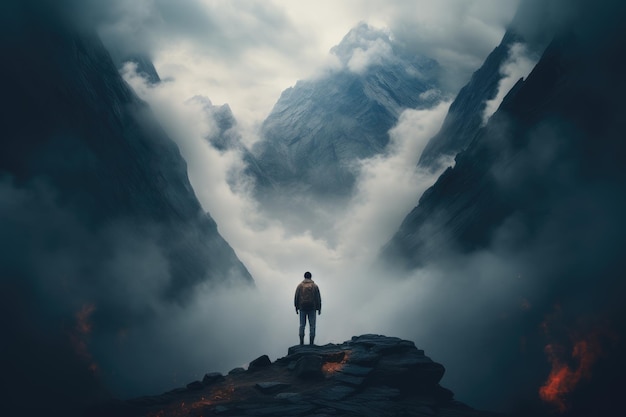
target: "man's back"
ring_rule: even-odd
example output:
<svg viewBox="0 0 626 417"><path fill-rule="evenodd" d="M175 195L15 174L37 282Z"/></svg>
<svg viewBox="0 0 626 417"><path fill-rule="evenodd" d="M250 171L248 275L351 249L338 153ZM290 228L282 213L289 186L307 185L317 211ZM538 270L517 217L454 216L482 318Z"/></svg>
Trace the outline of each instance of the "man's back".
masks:
<svg viewBox="0 0 626 417"><path fill-rule="evenodd" d="M321 300L319 296L319 289L313 280L309 279L306 279L300 283L297 290L299 298L298 301L298 308L305 311L312 310L318 310L321 305Z"/></svg>
<svg viewBox="0 0 626 417"><path fill-rule="evenodd" d="M311 278L312 276L310 272L306 272L304 276L305 279L297 286L294 298L294 304L296 313L300 315L300 325L299 330L300 344L303 344L304 334L307 318L309 322L310 332L310 344L314 343L316 324L315 315L316 309L318 314L321 314L321 297L319 288Z"/></svg>
<svg viewBox="0 0 626 417"><path fill-rule="evenodd" d="M297 286L294 303L297 309L305 311L314 310L321 310L321 297L319 288L315 282L311 279L305 279Z"/></svg>

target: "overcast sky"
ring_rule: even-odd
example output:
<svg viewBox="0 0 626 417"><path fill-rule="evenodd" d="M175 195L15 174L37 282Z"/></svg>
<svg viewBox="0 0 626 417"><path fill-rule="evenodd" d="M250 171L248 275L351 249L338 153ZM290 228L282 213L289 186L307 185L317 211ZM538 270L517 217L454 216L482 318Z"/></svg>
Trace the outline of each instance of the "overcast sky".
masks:
<svg viewBox="0 0 626 417"><path fill-rule="evenodd" d="M404 337L433 352L435 360L452 362L455 352L445 348L450 342L450 329L439 339L437 326L449 316L417 324L413 318L440 312L433 300L457 298L459 291L442 290L436 282L442 271L423 271L409 281L371 270L370 265L405 216L415 206L421 194L439 175L415 170L421 150L440 127L450 102L445 100L430 110L406 110L390 133L392 141L387 154L362 161L356 196L344 207L328 210L320 207L311 223L335 224L331 231L294 232L275 218L260 216L241 170L243 166L239 152L218 152L204 139L216 126L195 96L204 96L217 105L229 103L240 125L245 144L257 140L255 128L264 119L284 89L294 85L297 80L314 77L337 65L328 51L360 21L391 32L392 38L410 51L434 58L450 71L441 88L452 94L461 87L500 41L518 1L465 0L427 1L264 2L248 1L191 1L175 7L166 1L118 2L99 27L106 45L120 55L139 53L150 54L164 83L152 86L135 73L131 64L121 72L140 97L148 102L172 138L177 142L188 165L189 178L201 203L217 222L220 231L255 278L257 292L198 292L196 301L183 311L167 311L157 330L145 328L135 335L136 349L141 350L148 339L160 340L164 356L178 356L185 351L184 362L175 365L181 374L210 370L227 371L265 352L273 359L285 354L287 347L297 341L297 319L292 306L293 291L306 270L310 270L322 289L324 312L320 319L317 343L342 342L353 335L371 332ZM143 363L129 362L123 369L145 389L145 380L157 381L165 389L167 382L145 373ZM227 311L229 320L216 323L215 318ZM228 178L238 178L238 188L229 187ZM497 261L485 270L502 272ZM467 305L466 319L477 308ZM465 336L456 323L457 339ZM175 340L171 346L163 346L163 340ZM484 291L485 297L493 297L494 291ZM198 336L198 328L207 330Z"/></svg>
<svg viewBox="0 0 626 417"><path fill-rule="evenodd" d="M318 321L317 343L341 342L361 333L378 333L410 339L447 369L442 385L455 391L458 399L475 406L493 409L507 405L505 394L516 394L518 381L508 373L510 352L520 352L520 317L530 313L540 317L554 306L552 299L542 309L534 304L554 288L545 284L551 273L563 266L555 260L582 258L537 246L526 253L509 253L496 245L468 256L457 256L445 265L431 266L398 277L371 267L375 257L438 174L416 169L421 150L439 129L453 97L501 39L518 6L519 0L344 0L340 1L164 0L23 0L25 4L47 2L63 4L78 23L97 29L109 51L118 59L140 53L151 58L164 82L153 85L139 75L131 63L120 69L125 80L150 106L187 161L189 178L204 209L217 221L218 229L256 280L256 288L215 288L201 285L186 302L171 304L158 297L159 286L170 278L158 248L147 238L133 240L122 224L93 237L76 214L56 205L45 186L26 191L0 177L2 223L10 249L35 246L33 251L18 254L37 278L41 269L65 279L68 270L77 278L75 285L56 287L57 281L34 281L33 293L60 309L88 315L118 304L151 312L120 329L113 317L103 317L86 347L112 394L124 397L158 393L186 384L210 371L226 372L266 353L274 361L297 342L298 319L292 304L294 289L307 269L322 289L323 312ZM333 225L325 230L298 231L259 211L245 175L240 151L216 151L205 139L217 126L202 103L229 104L240 124L238 132L246 145L258 140L257 129L283 91L298 80L326 75L339 65L329 50L361 21L388 32L393 42L408 52L436 59L446 71L440 80L443 99L430 109L406 109L390 132L388 152L360 161L355 195L344 207L313 207L310 224ZM517 44L501 70L504 77L496 101L490 103L483 117L488 118L510 86L533 67L537 51ZM529 4L542 5L541 13L521 22L538 33L571 14L574 2L597 8L592 0L527 0ZM115 247L113 260L103 254L104 290L82 278L83 249ZM74 253L47 241L62 229ZM498 231L502 241L518 231L508 223ZM543 152L531 152L520 172L533 171L532 159ZM580 22L593 21L595 26L612 11L608 7L603 18L588 19L591 13L580 14ZM93 294L94 305L80 306L81 294ZM23 234L20 220L26 218L35 235ZM550 152L549 142L540 134L538 150ZM606 216L607 230L613 228L612 216ZM7 261L14 257L10 250L2 254ZM623 210L617 210L613 217L622 219ZM549 135L547 139L560 139L562 134ZM536 394L537 383L528 386ZM546 360L540 354L538 367Z"/></svg>
<svg viewBox="0 0 626 417"><path fill-rule="evenodd" d="M204 209L217 221L218 228L255 279L257 289L232 291L198 288L194 300L185 305L154 305L155 320L138 324L123 335L100 333L91 346L106 382L115 394L125 396L155 393L188 383L210 371L226 372L265 353L275 360L297 341L297 317L292 306L293 293L304 272L309 269L321 288L324 308L318 324L317 343L341 342L361 333L377 333L409 338L449 369L445 384L467 399L468 371L457 366L467 358L452 348L466 338L468 323L484 313L482 305L499 306L501 311L519 308L520 292L515 261L498 259L489 253L451 265L448 271L423 270L410 277L391 277L387 272L371 270L370 264L427 187L433 184L439 174L416 171L420 151L439 128L453 96L500 41L517 8L518 0L319 1L315 2L277 1L133 0L76 1L72 10L80 23L96 28L112 54L118 58L141 53L151 58L163 82L152 86L134 72L132 65L122 68L123 76L141 98L147 101L187 162L189 178ZM326 236L314 230L304 233L292 231L277 219L260 215L242 172L242 159L238 151L218 152L204 139L216 126L195 96L205 97L217 105L228 103L240 125L244 143L257 141L256 130L284 90L302 79L320 76L338 64L329 52L360 21L389 32L392 40L409 52L433 58L447 71L440 87L450 97L429 110L406 110L390 133L391 143L386 154L362 161L354 198L344 207L328 211L320 207L311 223L335 224ZM482 301L464 299L465 285L451 286L448 276L477 278ZM136 304L145 287L137 295L133 282L117 289L120 302Z"/></svg>
<svg viewBox="0 0 626 417"><path fill-rule="evenodd" d="M149 0L99 2L93 0L84 6L84 12L96 20L101 35L109 48L119 54L145 53L150 56L162 78L173 79L190 97L197 94L209 97L216 104L228 103L241 123L251 124L261 121L269 112L282 91L300 79L309 78L330 62L329 50L353 27L363 21L380 28L386 28L409 49L433 58L451 71L448 87L452 90L460 88L485 57L499 42L517 7L518 0L358 0L305 2L285 0L262 1L254 0L187 0L183 1Z"/></svg>

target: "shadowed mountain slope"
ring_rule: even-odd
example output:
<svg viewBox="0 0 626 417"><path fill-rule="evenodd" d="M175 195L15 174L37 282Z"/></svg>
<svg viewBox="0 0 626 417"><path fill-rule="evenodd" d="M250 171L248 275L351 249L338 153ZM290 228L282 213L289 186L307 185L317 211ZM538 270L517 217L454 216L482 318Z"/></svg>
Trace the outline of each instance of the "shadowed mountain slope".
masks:
<svg viewBox="0 0 626 417"><path fill-rule="evenodd" d="M408 55L383 31L361 24L349 32L342 41L331 51L338 61L338 68L332 68L310 80L301 81L284 92L263 124L261 131L262 138L252 151L256 165L250 163L249 172L257 179L257 197L268 205L284 194L332 200L350 196L354 184L358 159L367 158L382 153L389 142L389 129L395 125L402 110L408 108L427 108L438 102L441 94L437 89L435 78L438 64L429 58Z"/></svg>
<svg viewBox="0 0 626 417"><path fill-rule="evenodd" d="M571 350L577 341L596 346L601 353L584 381L569 387L551 399L573 416L613 414L621 407L621 394L617 386L624 363L622 352L626 328L623 299L626 264L620 251L626 244L626 168L623 162L626 158L626 103L626 83L622 73L626 44L621 19L624 15L624 6L614 6L620 12L600 23L586 13L580 25L556 37L526 80L518 82L504 99L499 109L477 133L465 150L457 155L455 166L446 170L404 220L399 230L383 250L382 256L390 269L449 268L461 276L445 276L452 282L470 281L469 288L507 292L529 302L527 314L520 309L510 317L517 325L491 325L488 334L496 334L498 340L523 345L505 353L512 358L507 365L506 374L535 380L519 387L540 387L542 376L549 383L559 386L555 376L561 364L572 360ZM477 265L477 270L468 278L454 268L465 263ZM552 374L541 367L552 360ZM485 288L481 280L486 277L494 284ZM551 349L558 345L563 351L555 355ZM467 298L481 297L468 290ZM556 314L559 324L550 322Z"/></svg>
<svg viewBox="0 0 626 417"><path fill-rule="evenodd" d="M459 92L449 109L440 131L428 142L419 159L419 165L436 169L439 159L446 156L453 156L466 148L483 124L483 114L487 101L494 99L498 90L499 83L502 78L501 67L508 57L510 47L517 42L521 42L521 38L509 29L504 36L501 42L489 55L483 64L472 76L469 82Z"/></svg>
<svg viewBox="0 0 626 417"><path fill-rule="evenodd" d="M1 406L11 416L15 405L22 414L70 415L77 404L105 394L98 382L97 368L86 340L95 334L115 336L153 317L162 305L183 305L200 285L252 284L252 277L220 234L214 221L203 211L188 180L186 165L177 148L155 120L146 104L139 100L122 79L96 34L74 30L49 2L4 1L0 21L0 48L4 60L0 68L0 77L3 81L0 150L0 307L3 336L2 375L3 386L15 388ZM36 401L32 401L33 392L38 392Z"/></svg>
<svg viewBox="0 0 626 417"><path fill-rule="evenodd" d="M617 71L619 57L624 53L624 44L612 37L603 47L593 49L576 35L562 37L552 43L526 81L517 83L504 100L500 108L485 127L480 129L467 149L456 157L456 166L444 172L435 185L425 192L418 205L407 217L385 250L386 255L406 260L409 265L417 265L442 254L445 249L454 248L469 251L487 247L497 234L498 229L514 214L530 231L538 231L539 225L549 218L552 208L566 198L583 198L576 195L579 191L596 185L604 189L621 189L625 173L619 162L624 153L624 143L622 139L624 106L621 99L624 87L623 78ZM597 202L609 204L622 202L616 192L614 200Z"/></svg>

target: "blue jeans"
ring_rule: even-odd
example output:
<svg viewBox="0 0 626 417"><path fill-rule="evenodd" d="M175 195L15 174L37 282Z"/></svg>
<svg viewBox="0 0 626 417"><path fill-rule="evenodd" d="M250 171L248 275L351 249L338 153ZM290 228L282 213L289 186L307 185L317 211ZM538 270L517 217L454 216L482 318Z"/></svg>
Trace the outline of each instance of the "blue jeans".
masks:
<svg viewBox="0 0 626 417"><path fill-rule="evenodd" d="M300 309L300 319L299 336L302 337L304 336L304 331L305 331L307 316L309 321L310 333L310 337L315 337L316 325L316 310L309 310L305 311Z"/></svg>

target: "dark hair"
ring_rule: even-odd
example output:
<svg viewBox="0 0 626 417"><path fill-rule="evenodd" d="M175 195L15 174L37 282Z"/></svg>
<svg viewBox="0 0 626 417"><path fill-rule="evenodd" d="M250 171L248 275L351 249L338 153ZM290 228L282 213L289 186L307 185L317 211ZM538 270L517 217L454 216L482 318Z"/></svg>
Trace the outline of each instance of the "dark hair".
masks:
<svg viewBox="0 0 626 417"><path fill-rule="evenodd" d="M312 275L311 273L307 271L306 273L305 271L304 278L309 279L310 279Z"/></svg>

